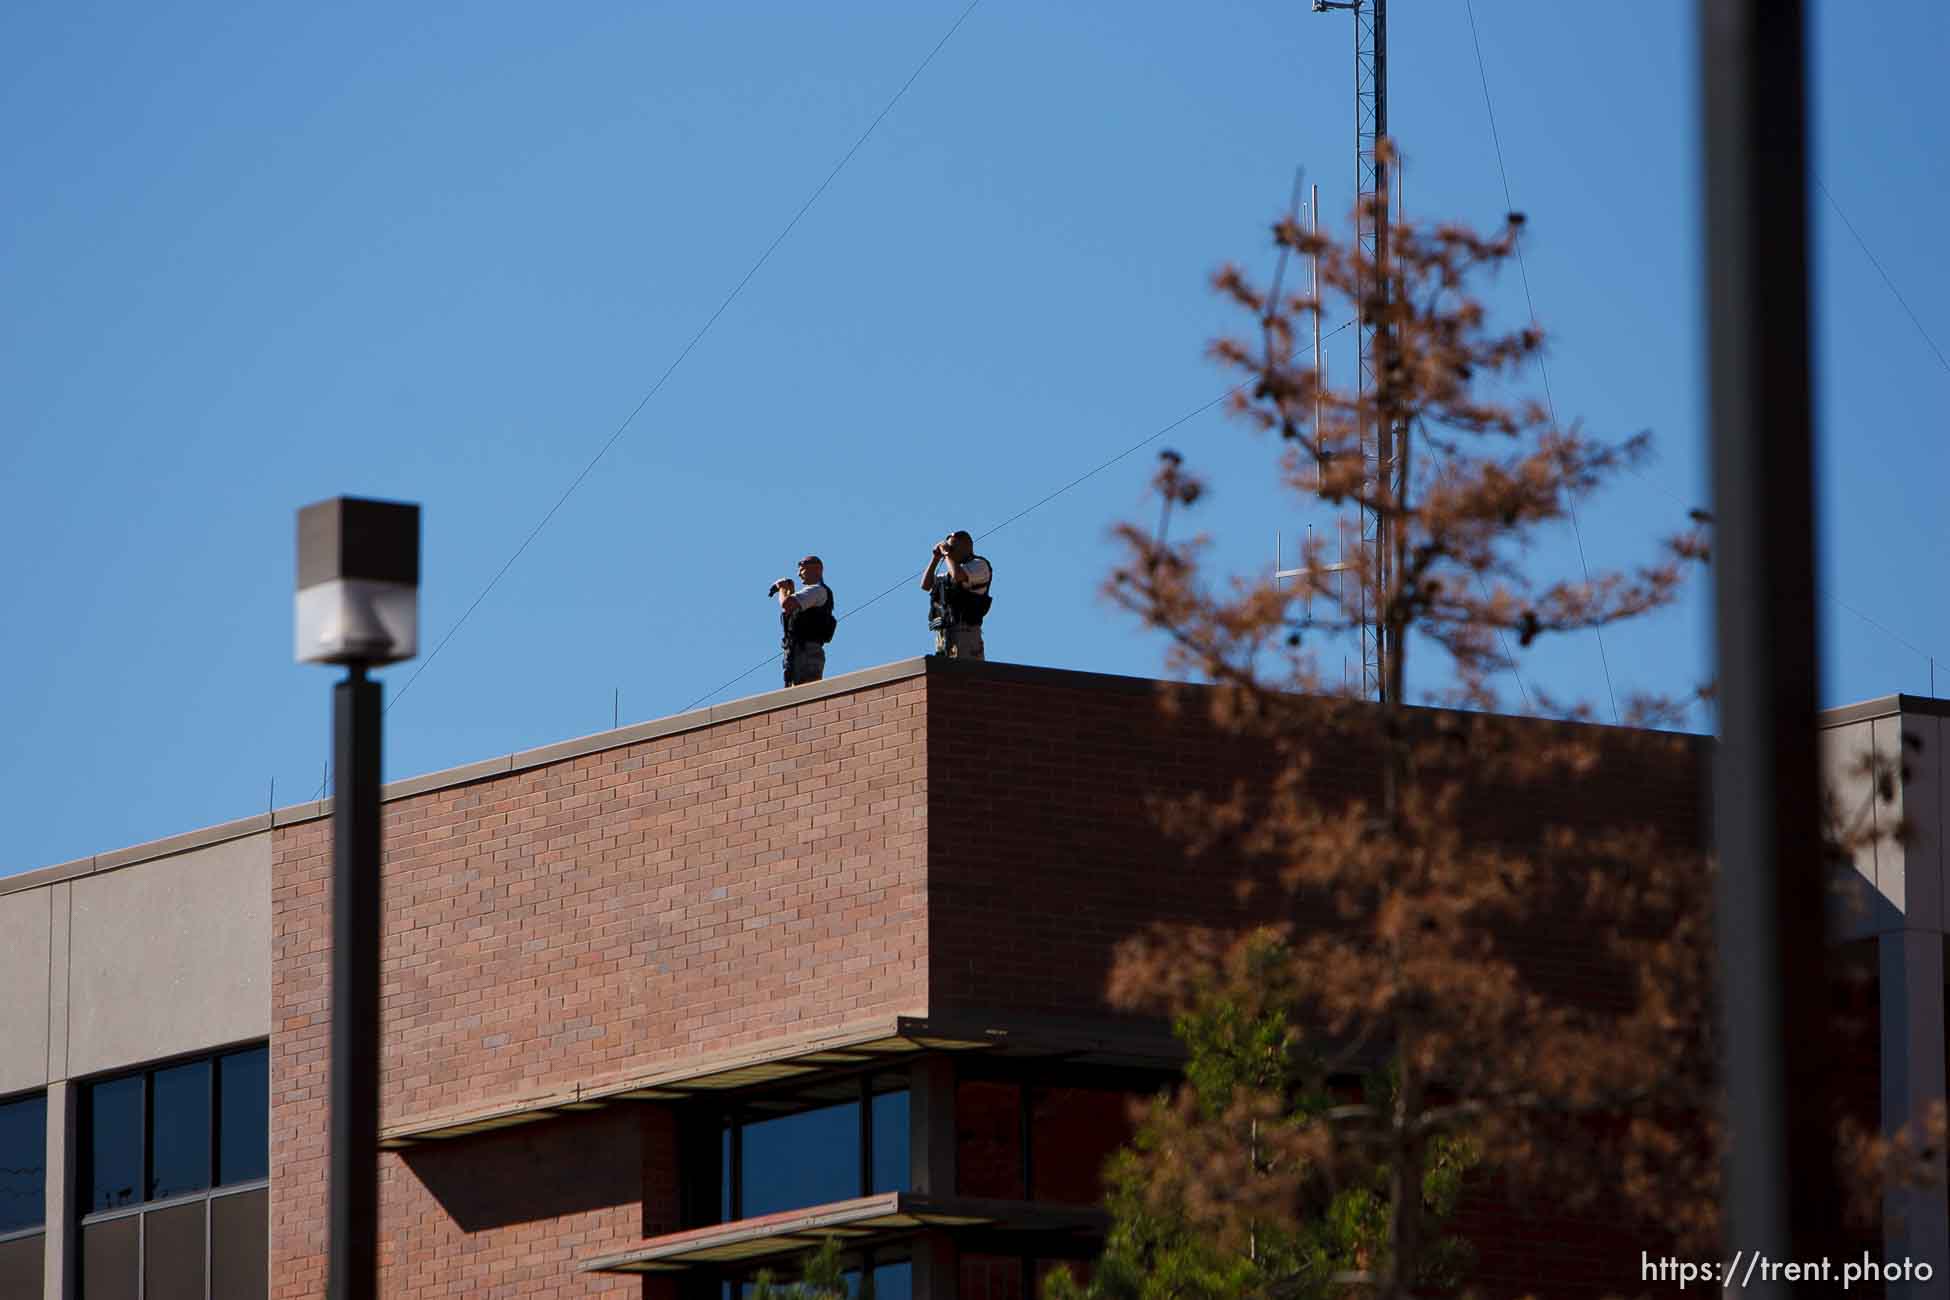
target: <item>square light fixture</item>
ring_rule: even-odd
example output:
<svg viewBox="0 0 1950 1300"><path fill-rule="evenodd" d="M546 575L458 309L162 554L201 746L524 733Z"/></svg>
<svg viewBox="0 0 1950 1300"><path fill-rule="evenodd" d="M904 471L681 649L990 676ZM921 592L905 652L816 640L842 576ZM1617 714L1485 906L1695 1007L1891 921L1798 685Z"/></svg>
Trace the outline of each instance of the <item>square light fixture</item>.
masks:
<svg viewBox="0 0 1950 1300"><path fill-rule="evenodd" d="M304 507L298 512L295 653L298 662L374 666L408 660L417 654L417 593L419 577L420 506L340 496Z"/></svg>

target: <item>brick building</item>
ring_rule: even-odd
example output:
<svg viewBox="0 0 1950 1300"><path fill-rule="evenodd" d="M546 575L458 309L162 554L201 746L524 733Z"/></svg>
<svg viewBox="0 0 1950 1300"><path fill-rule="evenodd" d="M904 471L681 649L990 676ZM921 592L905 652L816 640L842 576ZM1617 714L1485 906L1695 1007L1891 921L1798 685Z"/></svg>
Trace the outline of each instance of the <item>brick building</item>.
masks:
<svg viewBox="0 0 1950 1300"><path fill-rule="evenodd" d="M719 1296L754 1270L835 1235L877 1300L1029 1300L1043 1271L1100 1248L1099 1163L1128 1136L1126 1101L1169 1082L1179 1054L1162 1021L1113 1009L1105 990L1117 941L1158 919L1242 922L1226 851L1195 857L1148 826L1145 799L1265 780L1266 762L1190 709L1161 713L1150 681L1002 665L912 660L394 783L386 788L380 1289L386 1296ZM0 1245L0 1294L101 1300L322 1295L325 1274L330 808L313 803L0 880ZM1828 715L1831 749L1896 751L1905 732L1928 739L1901 792L1918 837L1855 866L1866 907L1845 939L1878 957L1880 1058L1856 1069L1892 1119L1943 1093L1943 909L1935 745L1942 705L1900 696ZM1543 1233L1485 1203L1464 1211L1491 1282L1630 1281L1641 1245L1606 1223L1560 1223ZM1619 762L1605 795L1693 838L1702 817L1696 766ZM1892 1248L1942 1259L1942 1197L1909 1214ZM1579 936L1539 934L1537 953L1577 976ZM1518 834L1547 811L1505 807L1489 813ZM1358 794L1372 775L1353 760L1337 779Z"/></svg>

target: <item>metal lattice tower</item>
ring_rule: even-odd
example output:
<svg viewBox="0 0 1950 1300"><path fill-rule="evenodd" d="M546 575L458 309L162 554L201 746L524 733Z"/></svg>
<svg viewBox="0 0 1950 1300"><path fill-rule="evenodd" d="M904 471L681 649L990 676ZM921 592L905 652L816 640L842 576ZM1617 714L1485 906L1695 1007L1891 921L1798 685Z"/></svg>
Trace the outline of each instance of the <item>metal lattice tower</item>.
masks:
<svg viewBox="0 0 1950 1300"><path fill-rule="evenodd" d="M1349 11L1353 15L1355 40L1355 137L1357 233L1361 248L1385 274L1388 252L1388 166L1377 150L1377 142L1387 136L1387 69L1386 0L1313 0L1314 12ZM1381 616L1382 596L1390 587L1393 555L1378 511L1363 507L1360 522L1361 547L1373 565L1373 582L1364 585L1358 601L1364 694L1379 700L1385 698L1388 664L1395 652ZM1384 422L1364 423L1359 435L1364 465L1364 494L1370 502L1381 498L1384 486L1396 484L1395 430ZM1362 397L1377 388L1382 326L1371 312L1362 310L1357 328L1359 355L1357 382ZM1375 300L1387 292L1385 283L1371 287L1364 297Z"/></svg>

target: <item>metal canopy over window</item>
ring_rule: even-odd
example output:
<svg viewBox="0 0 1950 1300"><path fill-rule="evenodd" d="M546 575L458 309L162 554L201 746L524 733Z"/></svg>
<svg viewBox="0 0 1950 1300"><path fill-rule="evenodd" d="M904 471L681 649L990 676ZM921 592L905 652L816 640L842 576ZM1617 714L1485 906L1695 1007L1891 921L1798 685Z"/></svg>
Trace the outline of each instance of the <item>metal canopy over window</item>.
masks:
<svg viewBox="0 0 1950 1300"><path fill-rule="evenodd" d="M602 1109L624 1101L677 1101L805 1078L810 1084L822 1076L895 1063L929 1051L969 1051L1001 1046L1007 1036L972 1033L947 1034L934 1030L927 1022L901 1017L891 1025L858 1037L824 1040L769 1057L736 1059L719 1066L670 1071L626 1082L585 1088L445 1120L390 1127L382 1134L382 1148L398 1150L423 1142L462 1137L540 1121L562 1114Z"/></svg>
<svg viewBox="0 0 1950 1300"><path fill-rule="evenodd" d="M931 1196L902 1191L858 1198L666 1235L648 1240L632 1250L591 1259L579 1265L577 1271L593 1273L681 1272L696 1266L732 1264L816 1248L829 1238L838 1238L850 1248L871 1246L926 1228L975 1228L1104 1231L1109 1217L1098 1208Z"/></svg>
<svg viewBox="0 0 1950 1300"><path fill-rule="evenodd" d="M604 1109L622 1101L679 1101L739 1089L893 1063L932 1051L964 1053L987 1049L1004 1051L1011 1057L1058 1056L1071 1061L1152 1067L1181 1062L1183 1050L1165 1026L1152 1031L1105 1034L1100 1026L1057 1024L997 1028L978 1021L949 1023L924 1017L898 1016L810 1040L800 1039L752 1049L714 1062L692 1062L619 1082L576 1086L457 1114L393 1124L382 1130L382 1148L398 1150L423 1142L457 1138L540 1121L563 1114Z"/></svg>

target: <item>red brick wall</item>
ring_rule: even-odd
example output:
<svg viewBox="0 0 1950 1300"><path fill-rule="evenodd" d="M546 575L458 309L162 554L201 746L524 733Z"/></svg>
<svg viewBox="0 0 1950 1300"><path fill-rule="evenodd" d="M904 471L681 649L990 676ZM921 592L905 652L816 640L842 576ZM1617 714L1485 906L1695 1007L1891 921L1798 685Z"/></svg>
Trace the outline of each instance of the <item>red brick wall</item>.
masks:
<svg viewBox="0 0 1950 1300"><path fill-rule="evenodd" d="M1599 1210L1572 1211L1526 1199L1515 1199L1488 1178L1479 1182L1444 1226L1446 1233L1466 1239L1477 1253L1468 1281L1481 1300L1514 1300L1534 1296L1598 1297L1679 1294L1678 1284L1644 1280L1644 1254L1656 1261L1676 1251L1653 1236ZM1698 1284L1691 1291L1710 1290Z"/></svg>
<svg viewBox="0 0 1950 1300"><path fill-rule="evenodd" d="M326 1182L328 1162L331 838L329 821L280 828L273 836L270 1230L271 1283L274 1296L324 1296L327 1282Z"/></svg>
<svg viewBox="0 0 1950 1300"><path fill-rule="evenodd" d="M926 1012L924 681L910 679L386 804L382 1121L388 1125L643 1071L699 1054L875 1016ZM311 822L278 831L273 852L272 1258L278 1296L323 1293L330 822ZM385 1294L441 1275L427 1260L446 1256L486 1282L527 1259L573 1295L601 1293L603 1281L574 1278L539 1242L561 1238L578 1258L635 1243L669 1180L631 1141L628 1161L602 1142L607 1194L634 1183L629 1205L574 1206L544 1223L483 1220L469 1232L414 1167L480 1158L482 1180L511 1160L539 1171L548 1156L574 1172L592 1149L572 1121L554 1121L502 1135L462 1139L389 1157L381 1230L388 1249ZM521 1296L556 1293L521 1285Z"/></svg>
<svg viewBox="0 0 1950 1300"><path fill-rule="evenodd" d="M1222 737L1200 715L1163 716L1147 684L1106 678L1086 685L945 671L929 678L930 789L935 793L928 826L932 1011L939 1016L959 1007L1076 1015L1115 1015L1106 995L1116 943L1161 918L1232 926L1250 916L1235 899L1236 866L1220 852L1188 859L1186 848L1156 831L1146 802L1157 794L1225 796L1235 780L1261 785L1271 773L1268 759Z"/></svg>
<svg viewBox="0 0 1950 1300"><path fill-rule="evenodd" d="M1279 768L1271 753L1215 727L1199 691L1176 713L1160 711L1151 685L1004 670L996 676L947 671L930 678L929 940L932 1010L940 1016L957 1007L1100 1017L1119 1014L1109 993L1118 942L1158 921L1232 929L1260 917L1298 911L1268 900L1274 862L1254 860L1230 835L1189 854L1183 841L1161 830L1150 812L1159 802L1266 788ZM1462 815L1487 838L1511 845L1538 843L1552 826L1654 825L1681 852L1697 846L1704 831L1699 751L1688 742L1600 731L1605 754L1594 772L1520 790L1474 790ZM1662 1253L1657 1239L1612 1217L1517 1206L1485 1186L1469 1199L1454 1228L1480 1246L1483 1281L1496 1295L1636 1293L1640 1247ZM1594 1004L1630 998L1632 973L1605 966L1589 936L1550 911L1507 942L1530 979L1558 994ZM1349 751L1316 768L1307 787L1323 801L1376 797L1374 757ZM1243 901L1239 886L1256 883L1261 906Z"/></svg>
<svg viewBox="0 0 1950 1300"><path fill-rule="evenodd" d="M1265 917L1277 861L1253 860L1230 835L1198 848L1160 828L1152 809L1192 795L1223 801L1236 787L1264 790L1279 768L1270 751L1217 728L1195 689L1176 712L1163 711L1149 682L1005 669L998 675L946 672L929 677L930 778L936 797L928 822L932 1010L937 1016L958 1006L1102 1016L1117 1013L1107 994L1117 942L1159 921L1230 928ZM1515 845L1539 842L1551 826L1655 825L1680 848L1697 847L1704 830L1700 769L1684 741L1598 730L1607 750L1596 771L1575 780L1474 795L1462 815L1488 838ZM1598 999L1622 973L1594 967L1593 944L1573 927L1537 925L1515 940L1528 974ZM1350 752L1318 765L1307 781L1308 796L1325 801L1377 797L1374 757ZM1257 908L1241 894L1242 885L1260 890Z"/></svg>
<svg viewBox="0 0 1950 1300"><path fill-rule="evenodd" d="M1199 709L1161 714L1148 686L1060 674L939 666L940 672L387 804L383 1120L390 1125L641 1072L688 1057L882 1014L948 1014L960 1008L1103 1017L1117 942L1158 918L1233 927L1254 917L1236 890L1245 856L1225 838L1193 854L1150 821L1156 799L1264 785L1274 761L1215 728ZM616 1283L572 1274L571 1263L674 1225L676 1180L668 1112L644 1106L422 1147L387 1158L382 1216L387 1294L601 1294ZM280 829L274 847L272 1260L278 1296L323 1293L329 822ZM1697 776L1688 765L1624 755L1589 789L1544 791L1477 810L1493 833L1521 838L1587 807L1596 788L1612 812L1637 812L1690 834L1698 824ZM1350 753L1312 787L1327 800L1371 793L1374 764ZM1538 935L1532 956L1592 984L1578 935Z"/></svg>
<svg viewBox="0 0 1950 1300"><path fill-rule="evenodd" d="M648 1107L621 1107L460 1139L428 1144L385 1156L382 1178L381 1294L392 1300L429 1300L433 1297L506 1295L512 1297L642 1296L642 1278L575 1273L576 1262L637 1241L644 1219L644 1147L659 1135L645 1132Z"/></svg>

